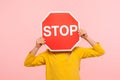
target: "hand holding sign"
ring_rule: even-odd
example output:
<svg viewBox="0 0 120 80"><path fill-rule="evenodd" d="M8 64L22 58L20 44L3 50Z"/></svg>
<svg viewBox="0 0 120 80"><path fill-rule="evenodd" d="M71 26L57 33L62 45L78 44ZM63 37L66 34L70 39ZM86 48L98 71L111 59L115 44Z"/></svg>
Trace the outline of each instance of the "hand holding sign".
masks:
<svg viewBox="0 0 120 80"><path fill-rule="evenodd" d="M42 37L41 37L37 39L36 42L36 47L38 47L38 48L44 44L45 44L45 39Z"/></svg>
<svg viewBox="0 0 120 80"><path fill-rule="evenodd" d="M78 29L79 35L80 37L84 38L84 39L88 37L88 35L86 31L87 30L81 29L79 31Z"/></svg>

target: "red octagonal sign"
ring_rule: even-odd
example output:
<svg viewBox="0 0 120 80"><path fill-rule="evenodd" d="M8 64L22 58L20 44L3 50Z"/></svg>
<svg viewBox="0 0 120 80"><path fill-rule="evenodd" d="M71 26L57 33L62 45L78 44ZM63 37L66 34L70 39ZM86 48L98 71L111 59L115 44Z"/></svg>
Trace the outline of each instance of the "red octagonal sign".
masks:
<svg viewBox="0 0 120 80"><path fill-rule="evenodd" d="M78 43L79 39L78 30L79 28L77 20L69 13L50 13L45 19L42 23L42 35L45 39L46 43L46 45L50 51L71 51L75 46Z"/></svg>

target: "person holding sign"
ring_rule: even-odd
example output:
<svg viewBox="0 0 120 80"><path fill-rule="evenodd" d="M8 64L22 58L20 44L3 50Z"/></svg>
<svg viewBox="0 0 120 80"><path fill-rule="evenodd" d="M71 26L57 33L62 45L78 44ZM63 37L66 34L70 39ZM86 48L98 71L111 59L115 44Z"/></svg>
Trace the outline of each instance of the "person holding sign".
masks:
<svg viewBox="0 0 120 80"><path fill-rule="evenodd" d="M47 50L37 55L36 55L40 47L45 44L45 39L41 37L36 40L36 44L35 46L29 53L26 57L25 61L24 62L24 66L29 67L33 67L42 65L46 65L46 80L80 80L80 73L79 75L80 67L80 61L85 58L93 57L97 57L103 55L105 52L103 48L101 47L100 43L96 42L88 36L87 32L83 29L80 29L78 32L79 36L88 42L92 47L90 48L76 47L71 51L67 52L69 51L59 52L52 52L48 50Z"/></svg>

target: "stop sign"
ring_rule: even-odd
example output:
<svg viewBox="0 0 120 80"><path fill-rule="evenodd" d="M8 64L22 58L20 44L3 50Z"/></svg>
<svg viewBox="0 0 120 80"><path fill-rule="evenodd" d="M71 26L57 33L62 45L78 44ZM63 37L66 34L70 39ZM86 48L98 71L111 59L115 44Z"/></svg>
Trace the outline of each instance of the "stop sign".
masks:
<svg viewBox="0 0 120 80"><path fill-rule="evenodd" d="M50 51L71 51L75 46L78 43L79 39L78 30L79 28L77 20L69 13L49 13L49 14L42 23L42 35L45 39L46 43L46 45Z"/></svg>

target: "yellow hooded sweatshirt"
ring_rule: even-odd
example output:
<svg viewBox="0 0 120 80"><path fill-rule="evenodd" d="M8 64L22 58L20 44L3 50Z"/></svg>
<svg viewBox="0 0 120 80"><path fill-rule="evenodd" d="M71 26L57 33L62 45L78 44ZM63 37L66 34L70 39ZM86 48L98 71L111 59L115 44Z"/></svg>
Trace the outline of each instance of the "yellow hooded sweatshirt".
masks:
<svg viewBox="0 0 120 80"><path fill-rule="evenodd" d="M91 48L87 48L79 47L74 48L73 51L69 52L49 52L51 51L47 50L46 51L41 53L36 56L30 53L27 56L24 63L24 66L31 67L43 65L46 65L46 80L80 80L80 73L79 75L80 67L80 63L81 59L85 58L92 57L100 56L104 54L104 50L103 49L100 45L101 44L97 43Z"/></svg>

